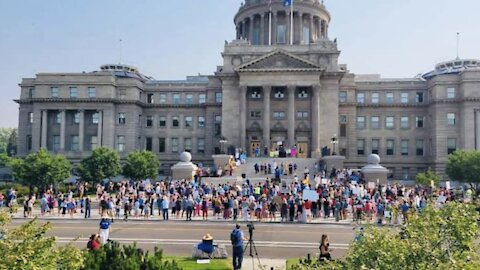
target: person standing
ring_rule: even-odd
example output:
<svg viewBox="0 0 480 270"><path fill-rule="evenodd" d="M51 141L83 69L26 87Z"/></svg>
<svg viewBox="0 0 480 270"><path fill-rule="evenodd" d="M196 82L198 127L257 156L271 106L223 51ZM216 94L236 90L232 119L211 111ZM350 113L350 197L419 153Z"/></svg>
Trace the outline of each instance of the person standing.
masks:
<svg viewBox="0 0 480 270"><path fill-rule="evenodd" d="M101 220L99 226L100 227L99 229L100 241L102 245L105 245L107 242L109 238L109 234L111 229L111 221L108 217L107 215L104 215Z"/></svg>
<svg viewBox="0 0 480 270"><path fill-rule="evenodd" d="M84 215L85 213L84 218L90 218L91 214L91 201L89 197L86 197L84 201L84 206L85 208Z"/></svg>
<svg viewBox="0 0 480 270"><path fill-rule="evenodd" d="M242 265L243 257L243 241L247 240L244 236L243 232L240 228L240 224L236 224L235 228L231 233L231 240L233 251L232 250L233 258L233 270L237 270L241 269Z"/></svg>

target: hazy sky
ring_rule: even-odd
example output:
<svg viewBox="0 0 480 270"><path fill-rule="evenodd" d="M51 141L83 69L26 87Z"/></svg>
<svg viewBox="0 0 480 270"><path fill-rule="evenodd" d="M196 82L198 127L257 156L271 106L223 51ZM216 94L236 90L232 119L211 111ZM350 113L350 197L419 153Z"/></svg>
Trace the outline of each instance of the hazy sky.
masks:
<svg viewBox="0 0 480 270"><path fill-rule="evenodd" d="M31 77L40 72L76 72L97 70L100 65L119 62L119 38L123 40L123 53L122 62L136 66L145 74L158 79L182 79L187 75L212 74L222 62L221 53L225 40L231 40L235 37L233 17L243 0L42 0L0 0L0 106L3 111L0 120L0 127L17 127L18 107L12 100L19 97L19 84L23 77ZM340 62L348 65L349 70L357 74L378 73L385 77L411 77L431 69L437 62L456 58L456 33L461 32L461 58L480 58L480 19L478 15L480 0L324 0L332 16L329 34L331 38L337 37L341 55Z"/></svg>

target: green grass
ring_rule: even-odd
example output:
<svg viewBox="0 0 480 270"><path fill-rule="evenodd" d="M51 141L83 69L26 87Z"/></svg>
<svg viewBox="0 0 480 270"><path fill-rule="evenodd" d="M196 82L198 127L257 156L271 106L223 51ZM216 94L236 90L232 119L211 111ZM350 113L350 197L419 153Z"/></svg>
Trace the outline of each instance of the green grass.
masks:
<svg viewBox="0 0 480 270"><path fill-rule="evenodd" d="M292 259L288 259L287 262L287 268L285 269L290 270L292 266L298 264L301 258L290 258Z"/></svg>
<svg viewBox="0 0 480 270"><path fill-rule="evenodd" d="M214 259L210 260L210 264L197 264L195 259L188 257L170 256L166 256L165 259L169 261L175 260L180 267L184 270L232 270L231 261L232 260L226 259Z"/></svg>

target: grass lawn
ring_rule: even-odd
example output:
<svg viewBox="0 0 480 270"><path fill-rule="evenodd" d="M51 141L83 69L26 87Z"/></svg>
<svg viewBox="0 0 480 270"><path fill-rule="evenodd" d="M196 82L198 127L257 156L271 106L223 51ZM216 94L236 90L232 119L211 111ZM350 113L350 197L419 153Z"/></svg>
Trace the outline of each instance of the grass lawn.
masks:
<svg viewBox="0 0 480 270"><path fill-rule="evenodd" d="M292 266L298 264L301 258L290 258L292 259L288 259L287 262L287 270L290 270Z"/></svg>
<svg viewBox="0 0 480 270"><path fill-rule="evenodd" d="M171 261L171 260L175 260L180 267L185 270L232 270L231 261L230 259L216 259L210 260L210 264L197 264L195 259L188 257L166 256L165 259Z"/></svg>

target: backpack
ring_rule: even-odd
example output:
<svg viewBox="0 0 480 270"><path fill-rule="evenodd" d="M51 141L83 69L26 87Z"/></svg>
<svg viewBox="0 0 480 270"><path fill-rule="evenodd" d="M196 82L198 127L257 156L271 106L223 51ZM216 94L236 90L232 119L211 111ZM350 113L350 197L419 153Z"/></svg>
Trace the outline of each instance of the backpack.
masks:
<svg viewBox="0 0 480 270"><path fill-rule="evenodd" d="M239 244L240 240L240 234L238 230L236 229L234 229L231 233L230 238L232 246L237 246Z"/></svg>

